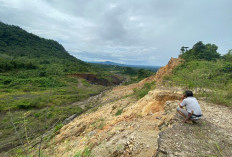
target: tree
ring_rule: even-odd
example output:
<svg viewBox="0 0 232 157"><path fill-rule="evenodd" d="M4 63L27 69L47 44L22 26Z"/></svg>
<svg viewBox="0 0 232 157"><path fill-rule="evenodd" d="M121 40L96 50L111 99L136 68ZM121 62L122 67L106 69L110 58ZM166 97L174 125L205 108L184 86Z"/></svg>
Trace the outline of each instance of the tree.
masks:
<svg viewBox="0 0 232 157"><path fill-rule="evenodd" d="M188 47L182 46L180 50L182 55L183 54L188 50Z"/></svg>
<svg viewBox="0 0 232 157"><path fill-rule="evenodd" d="M151 71L143 69L139 69L138 72L138 78L141 79L148 77L152 74L153 74Z"/></svg>
<svg viewBox="0 0 232 157"><path fill-rule="evenodd" d="M227 54L224 55L223 58L225 61L232 62L232 49L230 49Z"/></svg>
<svg viewBox="0 0 232 157"><path fill-rule="evenodd" d="M215 60L219 58L220 58L220 54L217 51L218 47L214 44L206 44L206 45L201 41L197 42L192 48L192 49L184 51L185 52L181 54L180 57L188 61L193 60L206 60L210 61L211 60ZM183 50L184 50L184 47L180 48Z"/></svg>
<svg viewBox="0 0 232 157"><path fill-rule="evenodd" d="M130 67L126 67L124 68L123 69L123 73L126 74L132 75L136 75L137 73L136 69Z"/></svg>

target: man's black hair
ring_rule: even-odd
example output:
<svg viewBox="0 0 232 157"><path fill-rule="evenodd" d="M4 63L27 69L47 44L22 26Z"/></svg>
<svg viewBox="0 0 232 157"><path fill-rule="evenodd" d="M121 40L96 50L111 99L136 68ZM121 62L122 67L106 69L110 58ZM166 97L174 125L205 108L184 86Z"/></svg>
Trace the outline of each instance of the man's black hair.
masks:
<svg viewBox="0 0 232 157"><path fill-rule="evenodd" d="M193 95L192 91L187 90L187 91L184 92L184 95L187 97L192 97Z"/></svg>

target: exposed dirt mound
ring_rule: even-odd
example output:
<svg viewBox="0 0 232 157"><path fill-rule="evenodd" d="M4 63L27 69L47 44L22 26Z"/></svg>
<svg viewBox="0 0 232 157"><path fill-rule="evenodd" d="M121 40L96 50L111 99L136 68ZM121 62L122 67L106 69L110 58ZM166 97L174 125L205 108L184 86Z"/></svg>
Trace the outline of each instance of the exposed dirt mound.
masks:
<svg viewBox="0 0 232 157"><path fill-rule="evenodd" d="M184 59L176 58L171 58L167 65L163 67L160 68L157 72L154 78L154 80L158 83L162 82L164 76L167 76L172 74L173 69L179 65L183 60Z"/></svg>
<svg viewBox="0 0 232 157"><path fill-rule="evenodd" d="M150 83L154 81L157 83L161 83L163 79L164 76L170 75L172 74L172 70L180 64L183 60L179 58L171 58L167 65L163 67L162 67L158 70L156 74L144 79L137 83L131 84L127 86L120 86L115 89L116 92L116 90L121 93L131 94L132 93L134 88L141 88L143 87L145 83Z"/></svg>
<svg viewBox="0 0 232 157"><path fill-rule="evenodd" d="M129 87L132 86L141 86L145 84L145 83L149 83L154 81L159 84L162 82L164 76L167 76L172 74L173 69L183 62L183 59L177 58L171 58L167 65L163 67L160 68L156 73L156 74L144 79L145 80L143 80L136 84L129 85Z"/></svg>

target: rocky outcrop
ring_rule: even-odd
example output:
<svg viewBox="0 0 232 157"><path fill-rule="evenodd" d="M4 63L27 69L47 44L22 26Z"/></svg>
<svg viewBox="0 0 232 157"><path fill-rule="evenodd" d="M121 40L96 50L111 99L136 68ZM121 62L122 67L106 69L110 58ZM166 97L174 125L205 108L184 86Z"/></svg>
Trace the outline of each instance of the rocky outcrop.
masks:
<svg viewBox="0 0 232 157"><path fill-rule="evenodd" d="M171 58L166 66L160 68L156 73L156 74L144 79L145 80L140 81L139 84L149 83L154 81L158 84L161 84L163 80L164 75L165 76L168 76L172 74L173 69L179 65L183 62L183 59L177 58Z"/></svg>
<svg viewBox="0 0 232 157"><path fill-rule="evenodd" d="M163 82L162 81L164 76L166 76L171 75L174 68L178 66L182 61L183 63L183 59L177 58L171 58L167 65L163 67L160 68L157 72L154 78L157 83Z"/></svg>

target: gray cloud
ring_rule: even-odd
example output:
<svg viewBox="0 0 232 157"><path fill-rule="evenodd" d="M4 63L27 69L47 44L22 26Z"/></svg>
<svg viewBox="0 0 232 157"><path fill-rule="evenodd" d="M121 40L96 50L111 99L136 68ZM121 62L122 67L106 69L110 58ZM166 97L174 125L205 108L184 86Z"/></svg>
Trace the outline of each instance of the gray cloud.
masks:
<svg viewBox="0 0 232 157"><path fill-rule="evenodd" d="M232 30L232 11L230 7L232 4L232 0L206 0L202 1L190 0L140 0L136 1L132 0L71 0L67 1L61 0L0 0L0 20L6 23L17 25L28 31L43 37L59 41L69 52L78 58L88 61L101 61L108 60L122 63L133 64L158 65L162 65L166 64L170 57L177 57L181 46L185 45L190 47L195 43L200 40L206 43L214 43L219 46L219 51L223 54L232 48L231 38Z"/></svg>

